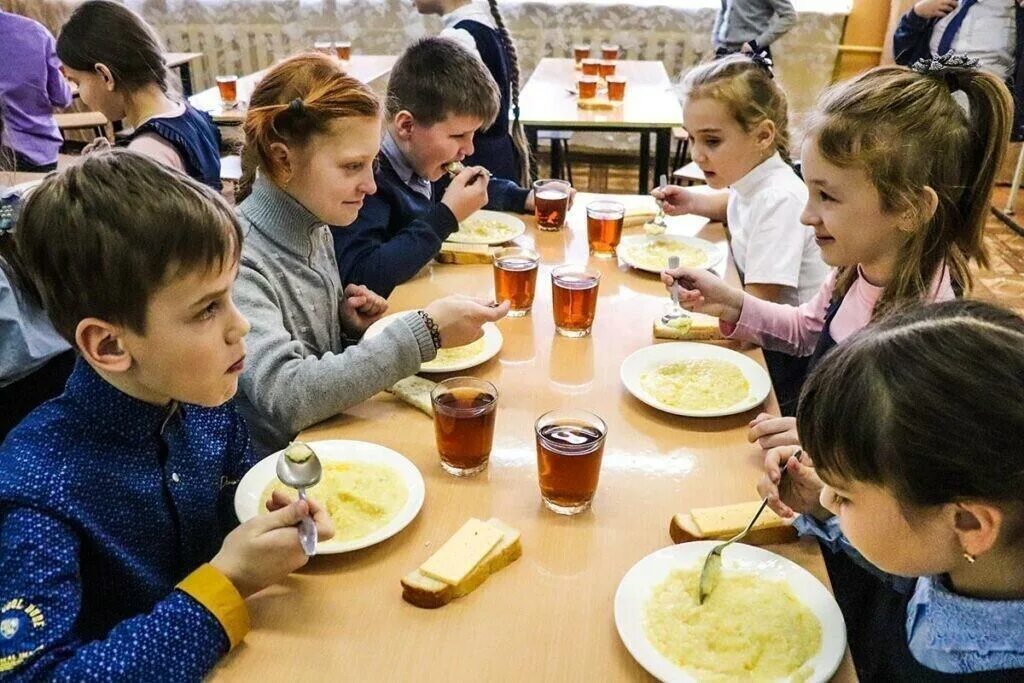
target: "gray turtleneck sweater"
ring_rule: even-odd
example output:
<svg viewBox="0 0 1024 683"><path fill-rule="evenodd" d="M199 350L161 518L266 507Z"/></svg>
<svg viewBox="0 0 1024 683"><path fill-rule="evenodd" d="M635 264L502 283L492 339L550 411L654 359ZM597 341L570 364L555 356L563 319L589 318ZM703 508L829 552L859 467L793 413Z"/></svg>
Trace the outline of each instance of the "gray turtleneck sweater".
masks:
<svg viewBox="0 0 1024 683"><path fill-rule="evenodd" d="M257 455L263 456L285 446L300 430L341 412L418 371L421 362L433 359L436 353L429 331L417 313L406 314L376 337L356 343L346 340L342 314L343 288L339 279L331 234L326 224L267 179L258 177L251 194L236 208L245 234L240 269L234 292L235 303L253 326L247 338L246 367L239 381L238 408L248 423Z"/></svg>

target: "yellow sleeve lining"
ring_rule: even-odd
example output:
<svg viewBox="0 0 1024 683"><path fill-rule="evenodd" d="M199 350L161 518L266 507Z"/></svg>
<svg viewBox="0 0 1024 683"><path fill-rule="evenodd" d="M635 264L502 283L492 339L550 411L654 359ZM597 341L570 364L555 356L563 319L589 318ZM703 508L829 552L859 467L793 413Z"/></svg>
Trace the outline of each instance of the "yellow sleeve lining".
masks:
<svg viewBox="0 0 1024 683"><path fill-rule="evenodd" d="M249 614L244 600L230 580L210 564L203 564L180 582L177 587L200 603L215 616L225 630L230 642L230 648L237 646L244 638L250 629Z"/></svg>

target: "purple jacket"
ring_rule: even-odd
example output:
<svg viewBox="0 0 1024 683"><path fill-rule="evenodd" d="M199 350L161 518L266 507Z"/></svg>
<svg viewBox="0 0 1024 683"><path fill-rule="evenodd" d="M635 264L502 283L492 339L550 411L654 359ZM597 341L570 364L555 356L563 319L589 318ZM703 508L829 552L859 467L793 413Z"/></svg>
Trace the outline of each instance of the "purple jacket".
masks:
<svg viewBox="0 0 1024 683"><path fill-rule="evenodd" d="M34 20L16 14L0 11L0 89L0 99L3 105L4 143L36 166L56 162L62 138L53 118L53 108L69 106L72 100L71 88L58 69L60 65L55 52L55 40L46 28Z"/></svg>

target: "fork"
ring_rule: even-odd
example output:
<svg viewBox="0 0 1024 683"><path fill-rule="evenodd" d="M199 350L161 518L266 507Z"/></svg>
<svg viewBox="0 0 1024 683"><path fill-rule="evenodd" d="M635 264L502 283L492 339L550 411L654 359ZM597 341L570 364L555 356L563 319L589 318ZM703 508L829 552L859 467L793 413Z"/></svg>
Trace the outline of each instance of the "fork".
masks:
<svg viewBox="0 0 1024 683"><path fill-rule="evenodd" d="M732 538L713 547L704 562L699 580L698 605L702 605L713 590L717 582L712 580L721 572L722 551L730 545L746 537L768 504L767 496L762 502L757 511L744 530ZM778 484L781 485L789 468L783 466ZM803 451L798 449L791 457L799 458Z"/></svg>
<svg viewBox="0 0 1024 683"><path fill-rule="evenodd" d="M678 281L674 281L670 289L670 294L672 301L672 307L670 311L662 316L661 320L662 324L667 324L673 320L684 317L688 317L688 313L679 305L679 291L680 285ZM679 256L670 256L668 259L668 268L671 270L679 267L680 261Z"/></svg>
<svg viewBox="0 0 1024 683"><path fill-rule="evenodd" d="M658 211L653 220L644 226L647 233L652 235L661 234L667 231L668 226L665 218L664 201L657 201ZM663 191L667 186L667 174L661 174L659 187L658 189Z"/></svg>

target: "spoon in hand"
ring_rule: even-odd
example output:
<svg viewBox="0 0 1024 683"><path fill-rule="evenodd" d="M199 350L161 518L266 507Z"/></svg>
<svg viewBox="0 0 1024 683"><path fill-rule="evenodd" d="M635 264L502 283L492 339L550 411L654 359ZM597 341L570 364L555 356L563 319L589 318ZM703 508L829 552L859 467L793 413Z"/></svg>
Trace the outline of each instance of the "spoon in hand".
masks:
<svg viewBox="0 0 1024 683"><path fill-rule="evenodd" d="M306 489L316 485L322 477L322 466L314 451L308 444L296 441L291 443L279 456L276 468L276 473L279 480L286 485L296 489L300 500L307 500ZM301 521L299 527L299 537L303 550L308 557L316 554L317 534L316 527L311 515L307 514Z"/></svg>

